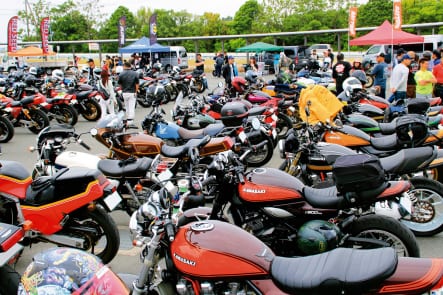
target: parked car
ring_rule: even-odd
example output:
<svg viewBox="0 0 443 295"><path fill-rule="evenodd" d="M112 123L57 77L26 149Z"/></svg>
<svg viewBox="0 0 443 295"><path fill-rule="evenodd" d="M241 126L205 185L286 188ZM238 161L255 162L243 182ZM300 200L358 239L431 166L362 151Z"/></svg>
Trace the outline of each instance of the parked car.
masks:
<svg viewBox="0 0 443 295"><path fill-rule="evenodd" d="M309 52L307 51L308 47L308 46L301 45L299 46L284 46L284 52L287 57L292 59L295 65L295 68L297 71L305 67L309 64Z"/></svg>
<svg viewBox="0 0 443 295"><path fill-rule="evenodd" d="M265 63L265 69L267 69L269 70L269 74L275 74L274 69L274 55L276 54L280 54L280 52L272 52L264 51L266 52L262 52L261 60Z"/></svg>
<svg viewBox="0 0 443 295"><path fill-rule="evenodd" d="M310 54L312 50L314 50L315 49L319 58L323 58L323 52L328 50L329 49L333 50L330 44L314 44L310 46L309 46L308 50L308 54Z"/></svg>

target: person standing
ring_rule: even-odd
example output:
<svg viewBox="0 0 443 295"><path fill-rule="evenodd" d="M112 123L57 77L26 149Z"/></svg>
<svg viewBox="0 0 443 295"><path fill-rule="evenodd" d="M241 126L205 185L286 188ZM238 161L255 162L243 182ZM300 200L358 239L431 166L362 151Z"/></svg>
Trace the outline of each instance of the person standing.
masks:
<svg viewBox="0 0 443 295"><path fill-rule="evenodd" d="M275 75L278 75L279 73L280 54L279 53L275 53L273 56L273 61L274 71Z"/></svg>
<svg viewBox="0 0 443 295"><path fill-rule="evenodd" d="M389 99L390 102L395 101L401 99L406 99L407 82L409 71L409 66L411 62L411 58L408 54L404 54L400 63L396 66L394 68L392 72L390 83L392 96Z"/></svg>
<svg viewBox="0 0 443 295"><path fill-rule="evenodd" d="M440 64L434 67L433 66L432 72L433 74L436 79L435 87L434 88L434 95L438 97L443 98L443 65L441 62ZM430 64L431 63L430 59L425 59L428 60ZM428 65L428 69L429 71L429 67Z"/></svg>
<svg viewBox="0 0 443 295"><path fill-rule="evenodd" d="M426 98L431 99L433 94L433 84L437 83L437 79L434 77L433 73L428 70L428 65L429 61L427 59L421 58L419 61L419 70L416 72L414 77L417 85L416 86L416 97L419 98Z"/></svg>
<svg viewBox="0 0 443 295"><path fill-rule="evenodd" d="M334 54L332 53L332 49L330 48L328 48L327 52L328 50L328 56L330 57L331 61L331 67L334 62Z"/></svg>
<svg viewBox="0 0 443 295"><path fill-rule="evenodd" d="M343 53L338 53L337 56L337 63L333 66L332 71L332 76L335 82L336 86L336 91L337 95L344 91L342 86L344 81L344 80L350 76L351 65L348 61L344 61L344 57Z"/></svg>
<svg viewBox="0 0 443 295"><path fill-rule="evenodd" d="M408 98L415 98L416 96L416 86L415 73L419 70L419 66L418 57L415 53L414 51L408 51L407 53L411 58L411 62L408 68L409 68L408 80L407 85L407 92L406 94Z"/></svg>
<svg viewBox="0 0 443 295"><path fill-rule="evenodd" d="M386 97L386 83L388 72L388 66L386 62L385 61L385 54L383 53L379 53L376 58L377 63L372 70L371 75L374 76L374 85L376 90L376 94L381 97L384 98Z"/></svg>
<svg viewBox="0 0 443 295"><path fill-rule="evenodd" d="M324 51L323 66L323 70L325 71L331 69L332 65L332 60L330 56L329 57L329 53L328 51Z"/></svg>
<svg viewBox="0 0 443 295"><path fill-rule="evenodd" d="M87 62L88 64L87 72L88 74L88 81L94 81L94 69L96 68L94 60L91 58L89 58Z"/></svg>
<svg viewBox="0 0 443 295"><path fill-rule="evenodd" d="M219 52L216 57L215 60L215 71L216 77L220 77L221 75L221 70L224 63L223 53Z"/></svg>
<svg viewBox="0 0 443 295"><path fill-rule="evenodd" d="M116 100L115 93L112 83L109 78L110 77L109 72L108 70L104 69L102 69L101 74L101 78L98 82L98 87L99 91L103 93L103 97L101 97L99 101L101 108L101 118L103 118L108 114L114 114L115 112L114 108L115 100Z"/></svg>
<svg viewBox="0 0 443 295"><path fill-rule="evenodd" d="M125 105L127 125L130 126L134 126L136 96L139 86L139 80L138 75L133 69L132 71L132 66L130 62L124 62L123 66L123 70L120 74L118 78L118 84L122 87L123 97Z"/></svg>
<svg viewBox="0 0 443 295"><path fill-rule="evenodd" d="M232 80L235 76L234 62L234 58L233 56L229 56L228 59L228 63L224 64L222 68L222 75L225 80L225 82L229 89L230 87L231 89L231 84Z"/></svg>

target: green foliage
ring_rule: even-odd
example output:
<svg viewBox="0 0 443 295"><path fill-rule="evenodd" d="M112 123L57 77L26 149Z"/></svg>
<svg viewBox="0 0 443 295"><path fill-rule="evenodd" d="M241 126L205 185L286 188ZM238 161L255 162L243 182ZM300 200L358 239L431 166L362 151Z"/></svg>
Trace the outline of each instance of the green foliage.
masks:
<svg viewBox="0 0 443 295"><path fill-rule="evenodd" d="M49 15L53 40L73 40L118 39L117 25L119 18L125 14L127 20L126 39L134 39L149 35L149 19L153 12L157 13L157 38L247 34L277 32L302 32L312 30L324 30L346 28L348 24L348 10L350 6L358 5L357 27L377 26L387 19L392 20L392 1L386 0L247 0L232 17L221 18L218 13L206 12L202 15L194 15L187 12L161 9L154 10L143 6L134 14L123 6L119 6L108 18L101 13L103 0L68 0L57 6L52 6L48 0L36 0L28 11L23 10L18 13L20 22L20 36L24 41L40 40L40 19ZM214 52L222 50L233 51L237 48L253 42L260 41L282 45L294 45L320 43L329 43L338 49L345 48L347 41L346 34L337 34L326 33L314 35L303 34L287 37L275 37L253 38L246 41L242 38L229 40L188 40L169 41L167 45L184 45L189 51ZM439 22L443 17L443 0L403 0L403 23ZM63 51L87 51L87 44L79 45L60 46ZM117 52L117 42L110 44L102 44L102 50L108 52ZM420 30L421 34L429 34L433 32L429 30Z"/></svg>

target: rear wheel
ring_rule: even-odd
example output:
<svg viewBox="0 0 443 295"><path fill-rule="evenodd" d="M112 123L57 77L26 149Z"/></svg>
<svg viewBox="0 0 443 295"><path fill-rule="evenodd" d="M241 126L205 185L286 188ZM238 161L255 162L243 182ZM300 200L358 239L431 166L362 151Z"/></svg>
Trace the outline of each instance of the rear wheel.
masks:
<svg viewBox="0 0 443 295"><path fill-rule="evenodd" d="M84 104L85 108L84 111L82 108L82 116L88 121L97 121L101 116L101 108L98 102L94 99L88 99Z"/></svg>
<svg viewBox="0 0 443 295"><path fill-rule="evenodd" d="M372 214L359 217L342 231L352 236L345 241L345 246L350 247L368 249L382 247L381 244L385 244L394 248L399 256L416 257L420 256L419 246L413 233L404 225L399 221L390 217ZM367 239L367 241L355 241L351 238L356 238Z"/></svg>
<svg viewBox="0 0 443 295"><path fill-rule="evenodd" d="M282 113L279 113L278 116L277 124L276 125L277 137L277 141L286 137L287 132L293 127L293 123L291 119L286 115Z"/></svg>
<svg viewBox="0 0 443 295"><path fill-rule="evenodd" d="M266 140L266 144L262 147L254 151L253 151L247 156L245 160L248 166L251 167L260 167L264 165L269 162L273 155L274 146L271 137L266 137L268 138L263 138L251 140L251 145L255 145L260 143L264 140ZM247 146L244 148L248 149L251 147Z"/></svg>
<svg viewBox="0 0 443 295"><path fill-rule="evenodd" d="M48 117L42 110L38 109L30 109L29 111L29 115L31 119L31 122L32 126L28 127L29 130L35 134L37 134L43 129L48 126L49 126L50 122Z"/></svg>
<svg viewBox="0 0 443 295"><path fill-rule="evenodd" d="M366 74L367 83L364 85L366 89L367 88L372 87L372 86L374 83L374 76Z"/></svg>
<svg viewBox="0 0 443 295"><path fill-rule="evenodd" d="M200 93L204 92L205 88L203 81L204 80L199 79L194 82L194 88L193 86L194 90L198 93Z"/></svg>
<svg viewBox="0 0 443 295"><path fill-rule="evenodd" d="M14 127L13 125L8 118L1 116L0 117L0 143L6 143L10 141L14 135Z"/></svg>
<svg viewBox="0 0 443 295"><path fill-rule="evenodd" d="M86 209L88 208L83 208L73 213L69 221L67 226L63 229L63 233L72 237L83 239L84 243L84 248L79 248L82 250L88 251L97 256L106 264L110 262L114 258L118 251L120 244L120 238L117 226L114 221L106 211L98 205L93 211Z"/></svg>

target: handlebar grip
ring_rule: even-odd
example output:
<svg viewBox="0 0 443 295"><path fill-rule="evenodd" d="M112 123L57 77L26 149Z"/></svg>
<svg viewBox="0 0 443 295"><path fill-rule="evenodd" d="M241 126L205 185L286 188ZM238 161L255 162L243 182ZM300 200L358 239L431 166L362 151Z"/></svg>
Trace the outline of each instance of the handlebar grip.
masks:
<svg viewBox="0 0 443 295"><path fill-rule="evenodd" d="M244 176L242 172L237 172L237 175L240 183L243 185L245 184L245 181Z"/></svg>
<svg viewBox="0 0 443 295"><path fill-rule="evenodd" d="M91 149L89 145L86 144L86 143L79 139L78 142L78 143L86 149L89 150Z"/></svg>
<svg viewBox="0 0 443 295"><path fill-rule="evenodd" d="M175 237L175 230L174 225L170 222L169 222L165 224L165 230L167 237L170 242L174 241Z"/></svg>

